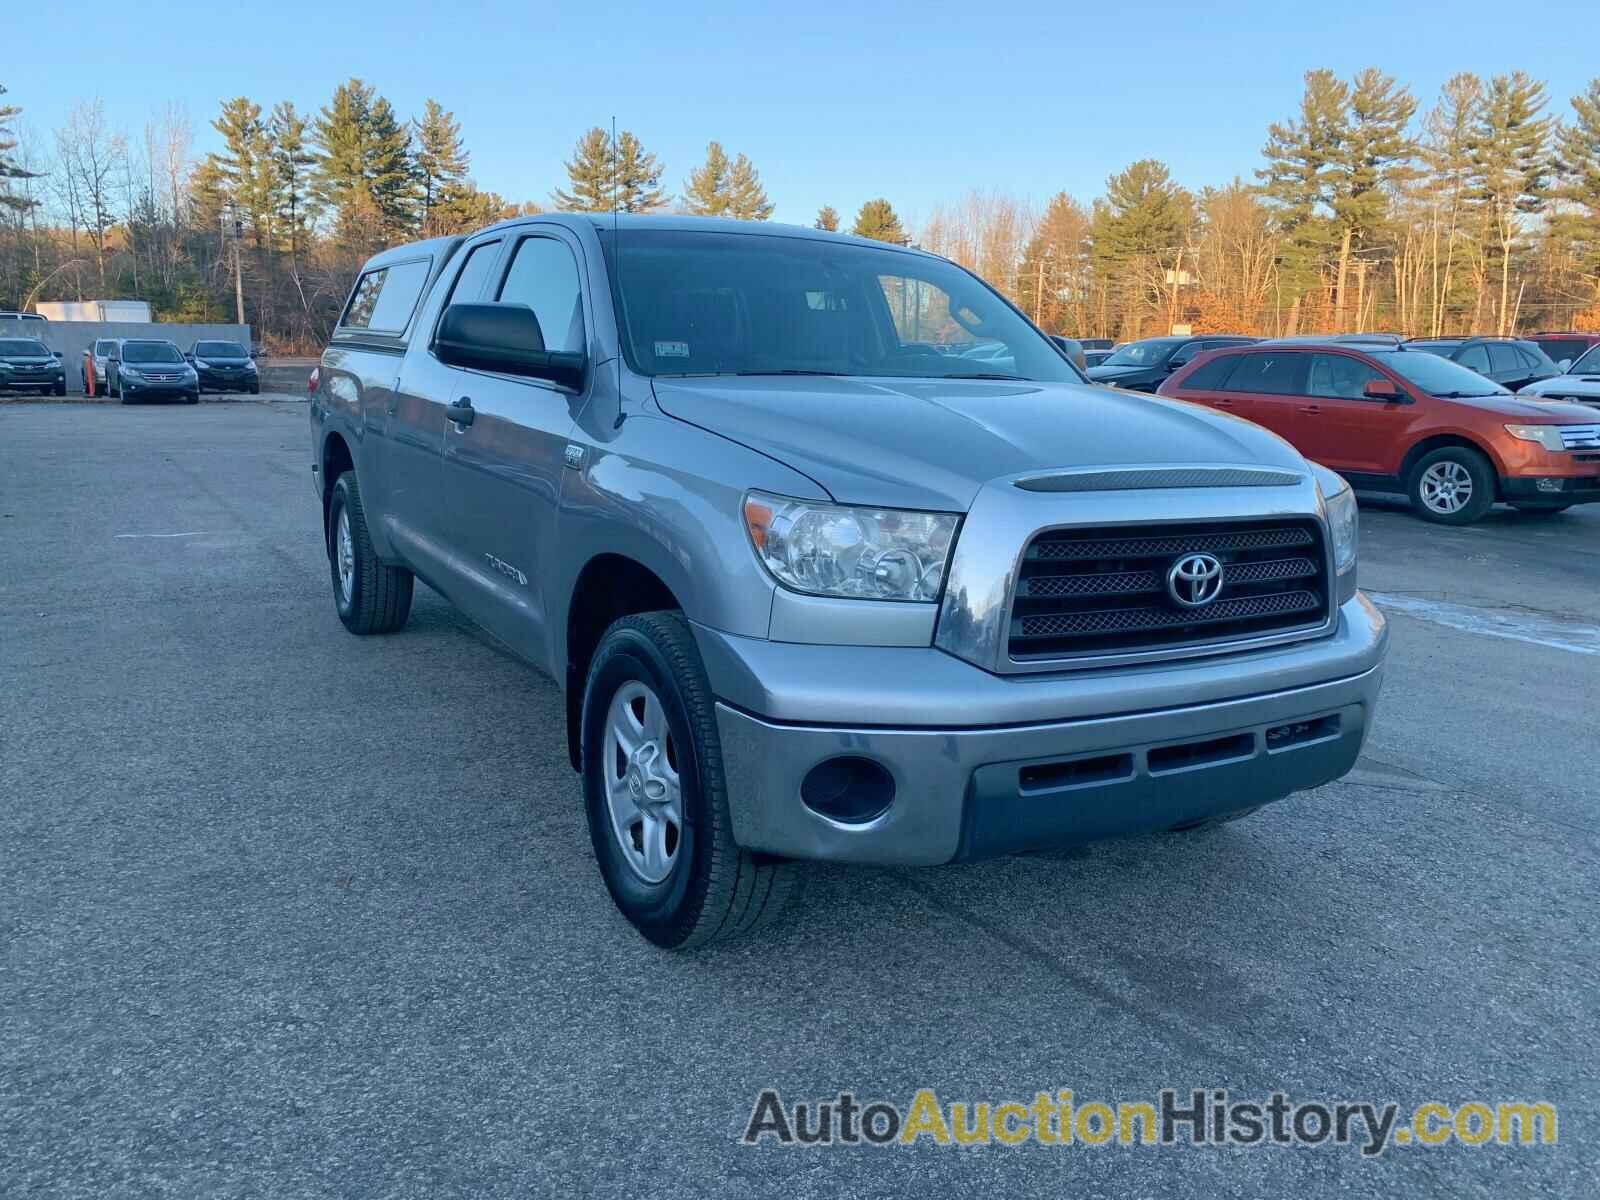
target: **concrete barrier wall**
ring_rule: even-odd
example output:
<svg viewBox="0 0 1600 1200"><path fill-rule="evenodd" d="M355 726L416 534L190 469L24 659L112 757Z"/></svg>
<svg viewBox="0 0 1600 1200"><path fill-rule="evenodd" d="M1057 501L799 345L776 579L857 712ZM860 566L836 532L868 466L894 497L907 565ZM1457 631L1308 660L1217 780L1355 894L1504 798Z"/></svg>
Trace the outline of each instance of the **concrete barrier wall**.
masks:
<svg viewBox="0 0 1600 1200"><path fill-rule="evenodd" d="M251 331L249 325L107 322L54 322L0 320L0 337L35 337L51 349L62 351L69 393L83 394L81 367L84 354L97 339L110 337L159 339L173 342L183 351L188 351L195 341L215 339L239 342L247 347L251 346Z"/></svg>

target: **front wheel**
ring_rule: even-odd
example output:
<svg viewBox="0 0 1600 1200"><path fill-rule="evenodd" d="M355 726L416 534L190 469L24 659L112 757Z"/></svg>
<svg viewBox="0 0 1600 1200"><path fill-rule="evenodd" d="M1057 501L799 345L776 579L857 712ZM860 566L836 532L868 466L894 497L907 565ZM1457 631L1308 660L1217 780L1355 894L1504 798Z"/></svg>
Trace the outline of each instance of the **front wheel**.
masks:
<svg viewBox="0 0 1600 1200"><path fill-rule="evenodd" d="M381 563L372 545L354 472L346 471L336 481L328 513L327 540L331 575L338 614L346 628L357 635L392 633L403 627L408 617L414 593L414 578L410 570Z"/></svg>
<svg viewBox="0 0 1600 1200"><path fill-rule="evenodd" d="M618 909L649 941L668 949L688 949L749 933L774 921L788 901L797 881L794 865L753 855L734 843L712 697L698 651L685 619L678 612L658 611L621 618L607 630L592 660L583 694L581 758L588 825L600 873Z"/></svg>
<svg viewBox="0 0 1600 1200"><path fill-rule="evenodd" d="M1423 456L1412 469L1407 486L1409 501L1418 515L1431 522L1453 525L1466 525L1481 519L1494 504L1495 476L1490 463L1480 452L1463 446L1446 446Z"/></svg>

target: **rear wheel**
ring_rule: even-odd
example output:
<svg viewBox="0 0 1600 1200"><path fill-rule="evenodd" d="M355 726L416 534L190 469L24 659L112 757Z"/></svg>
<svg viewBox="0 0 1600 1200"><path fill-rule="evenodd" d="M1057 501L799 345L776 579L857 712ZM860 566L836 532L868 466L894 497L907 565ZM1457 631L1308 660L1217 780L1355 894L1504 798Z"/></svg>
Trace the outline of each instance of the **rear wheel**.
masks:
<svg viewBox="0 0 1600 1200"><path fill-rule="evenodd" d="M391 633L403 627L408 617L414 593L414 577L408 569L382 564L372 546L354 472L346 471L336 481L329 509L327 539L331 575L338 614L346 628L358 635Z"/></svg>
<svg viewBox="0 0 1600 1200"><path fill-rule="evenodd" d="M588 823L598 866L616 906L647 939L664 948L687 949L750 933L772 922L786 905L797 882L795 865L748 853L734 842L712 697L696 644L681 613L658 611L621 618L606 631L592 660L584 689L581 756Z"/></svg>
<svg viewBox="0 0 1600 1200"><path fill-rule="evenodd" d="M1462 525L1473 523L1487 513L1494 503L1495 477L1490 463L1480 452L1463 446L1446 446L1423 456L1412 469L1407 486L1408 496L1414 510L1423 518L1436 523Z"/></svg>

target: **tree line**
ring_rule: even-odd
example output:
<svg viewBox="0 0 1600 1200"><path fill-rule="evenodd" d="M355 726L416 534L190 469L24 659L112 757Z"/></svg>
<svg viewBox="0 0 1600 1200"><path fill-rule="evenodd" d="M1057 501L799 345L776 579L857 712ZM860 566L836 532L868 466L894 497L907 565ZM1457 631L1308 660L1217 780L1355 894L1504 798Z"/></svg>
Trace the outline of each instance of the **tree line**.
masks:
<svg viewBox="0 0 1600 1200"><path fill-rule="evenodd" d="M1374 68L1345 80L1326 70L1308 71L1298 110L1267 128L1259 165L1221 185L1186 190L1160 161L1142 158L1108 177L1103 194L1085 202L1060 192L1041 208L999 189L976 189L910 224L881 196L864 203L847 229L860 236L926 248L974 269L1048 330L1126 339L1175 328L1269 334L1384 329L1411 335L1600 326L1600 80L1592 81L1563 117L1553 112L1545 85L1520 71L1485 79L1457 74L1425 112L1407 87ZM236 254L246 319L273 349L310 351L325 340L361 261L386 245L461 232L548 206L562 211L674 212L766 221L775 209L752 160L713 141L674 194L663 163L630 131L587 130L563 164L566 182L542 201L512 202L475 182L459 121L435 99L406 119L370 84L351 78L315 113L235 96L210 121L222 147L195 160L191 121L176 105L155 113L136 136L113 125L99 101L80 103L47 138L25 127L20 108L0 102L0 307L27 307L41 299L143 297L167 320L232 319ZM829 205L815 215L817 228L841 230L845 219Z"/></svg>

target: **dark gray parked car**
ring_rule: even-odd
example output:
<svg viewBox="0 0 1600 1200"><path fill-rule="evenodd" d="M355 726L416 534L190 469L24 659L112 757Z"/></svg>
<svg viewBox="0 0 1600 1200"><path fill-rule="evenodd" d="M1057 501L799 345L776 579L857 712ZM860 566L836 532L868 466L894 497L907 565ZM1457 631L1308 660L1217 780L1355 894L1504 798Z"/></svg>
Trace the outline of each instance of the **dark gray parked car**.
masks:
<svg viewBox="0 0 1600 1200"><path fill-rule="evenodd" d="M915 866L965 860L1140 830L1197 828L1338 777L1352 766L1372 720L1388 638L1383 619L1356 589L1356 508L1348 485L1257 426L1186 404L1088 386L1048 339L978 278L932 254L802 228L678 218L545 215L385 252L365 265L317 371L310 410L311 464L338 618L359 635L400 630L419 577L561 685L597 865L618 907L661 946L692 946L757 927L781 907L801 858ZM461 737L503 743L518 731L473 729Z"/></svg>
<svg viewBox="0 0 1600 1200"><path fill-rule="evenodd" d="M66 392L65 373L60 353L51 350L35 338L23 337L0 337L0 390L25 391L64 396Z"/></svg>
<svg viewBox="0 0 1600 1200"><path fill-rule="evenodd" d="M199 399L199 384L196 370L172 342L158 339L118 339L110 349L107 361L107 392L125 404L143 400L180 399L195 405Z"/></svg>
<svg viewBox="0 0 1600 1200"><path fill-rule="evenodd" d="M259 376L256 362L249 349L237 342L222 340L204 340L195 342L185 357L196 369L200 391L239 391L258 394L260 390Z"/></svg>

